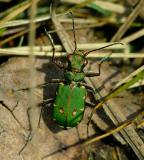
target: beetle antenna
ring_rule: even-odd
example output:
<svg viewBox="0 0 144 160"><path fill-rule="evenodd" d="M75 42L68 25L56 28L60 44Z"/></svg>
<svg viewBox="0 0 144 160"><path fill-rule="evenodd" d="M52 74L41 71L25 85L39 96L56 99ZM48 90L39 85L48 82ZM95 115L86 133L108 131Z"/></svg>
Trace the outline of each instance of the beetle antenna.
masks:
<svg viewBox="0 0 144 160"><path fill-rule="evenodd" d="M94 51L100 50L111 46L119 44L124 45L123 43L115 42L117 43L110 44L100 48L91 50L85 53L84 56L86 56L90 53Z"/></svg>
<svg viewBox="0 0 144 160"><path fill-rule="evenodd" d="M74 53L77 49L77 45L76 38L75 28L74 17L71 11L70 13L72 16L72 23L73 29L74 41L75 46Z"/></svg>
<svg viewBox="0 0 144 160"><path fill-rule="evenodd" d="M52 38L45 27L44 28L45 32L49 39L52 46L53 53L52 57L52 61L54 61L55 49L54 43Z"/></svg>

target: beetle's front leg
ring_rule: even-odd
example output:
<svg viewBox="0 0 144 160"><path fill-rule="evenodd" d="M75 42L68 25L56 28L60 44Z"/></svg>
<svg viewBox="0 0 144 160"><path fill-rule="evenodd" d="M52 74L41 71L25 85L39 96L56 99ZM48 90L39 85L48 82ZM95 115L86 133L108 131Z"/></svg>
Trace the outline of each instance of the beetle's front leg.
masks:
<svg viewBox="0 0 144 160"><path fill-rule="evenodd" d="M85 72L84 72L86 77L89 77L100 76L101 72L101 66L104 61L101 61L98 65L98 72L89 71Z"/></svg>

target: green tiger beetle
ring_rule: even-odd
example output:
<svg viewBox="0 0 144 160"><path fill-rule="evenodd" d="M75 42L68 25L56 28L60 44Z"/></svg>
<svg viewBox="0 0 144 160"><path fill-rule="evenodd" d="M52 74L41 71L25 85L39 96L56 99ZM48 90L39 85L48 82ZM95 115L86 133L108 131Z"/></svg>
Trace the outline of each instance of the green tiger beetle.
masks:
<svg viewBox="0 0 144 160"><path fill-rule="evenodd" d="M101 72L100 72L102 61L98 64L98 72L86 71L84 71L85 66L88 64L87 55L94 51L98 50L117 44L123 44L121 43L115 43L96 49L84 52L77 49L76 38L74 24L74 18L72 18L75 47L73 53L70 53L66 55L67 64L66 66L60 62L56 61L55 58L55 50L54 43L51 37L48 33L46 29L45 30L46 33L51 43L53 50L52 62L61 69L65 70L64 71L64 80L52 81L52 82L56 83L60 83L59 84L57 88L55 98L54 96L53 107L52 117L57 123L57 124L65 129L77 126L83 118L84 113L86 104L87 89L93 90L94 89L87 84L83 82L85 77L90 77L99 76Z"/></svg>

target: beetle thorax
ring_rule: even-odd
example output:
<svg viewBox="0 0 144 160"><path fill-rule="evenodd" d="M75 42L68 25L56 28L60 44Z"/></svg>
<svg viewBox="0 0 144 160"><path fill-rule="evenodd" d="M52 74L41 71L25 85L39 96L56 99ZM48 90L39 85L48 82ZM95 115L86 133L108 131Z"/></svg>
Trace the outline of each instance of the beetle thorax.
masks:
<svg viewBox="0 0 144 160"><path fill-rule="evenodd" d="M72 53L74 54L69 54L67 55L68 63L67 69L65 73L65 78L67 82L73 82L71 81L77 82L82 81L84 78L84 74L83 70L87 63L87 61L84 56L83 53L84 52L78 51L76 52Z"/></svg>

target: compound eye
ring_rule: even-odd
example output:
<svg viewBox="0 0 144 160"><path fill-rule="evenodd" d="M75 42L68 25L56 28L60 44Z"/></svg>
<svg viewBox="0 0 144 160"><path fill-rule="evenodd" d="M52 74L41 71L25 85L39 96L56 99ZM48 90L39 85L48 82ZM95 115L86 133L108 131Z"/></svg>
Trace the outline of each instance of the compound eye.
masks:
<svg viewBox="0 0 144 160"><path fill-rule="evenodd" d="M70 62L72 58L72 54L68 54L67 57Z"/></svg>

